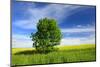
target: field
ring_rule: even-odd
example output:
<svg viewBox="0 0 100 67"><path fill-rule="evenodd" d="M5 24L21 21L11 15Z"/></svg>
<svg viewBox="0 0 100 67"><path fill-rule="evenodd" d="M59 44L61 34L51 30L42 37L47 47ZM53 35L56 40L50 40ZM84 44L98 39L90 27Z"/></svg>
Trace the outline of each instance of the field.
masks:
<svg viewBox="0 0 100 67"><path fill-rule="evenodd" d="M96 59L96 53L95 49L96 51L95 46L94 44L86 44L84 45L70 46L57 46L54 48L59 48L59 50L57 51L51 52L47 54L40 54L36 52L35 48L12 48L12 65L28 65L32 64L36 65L37 64L46 64L59 63L63 63L78 62L91 61L95 61Z"/></svg>

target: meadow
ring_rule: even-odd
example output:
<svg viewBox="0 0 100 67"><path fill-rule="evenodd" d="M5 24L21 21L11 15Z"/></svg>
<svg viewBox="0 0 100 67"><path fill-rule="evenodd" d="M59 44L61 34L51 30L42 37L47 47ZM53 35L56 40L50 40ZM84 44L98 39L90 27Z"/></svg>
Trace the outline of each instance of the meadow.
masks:
<svg viewBox="0 0 100 67"><path fill-rule="evenodd" d="M35 48L12 48L12 66L15 65L29 65L34 64L32 65L43 64L47 64L62 63L67 63L78 62L82 62L95 61L96 59L96 53L95 44L80 44L82 45L68 46L57 46L54 48L59 48L57 49L59 50L55 51L45 54L41 54L36 52Z"/></svg>

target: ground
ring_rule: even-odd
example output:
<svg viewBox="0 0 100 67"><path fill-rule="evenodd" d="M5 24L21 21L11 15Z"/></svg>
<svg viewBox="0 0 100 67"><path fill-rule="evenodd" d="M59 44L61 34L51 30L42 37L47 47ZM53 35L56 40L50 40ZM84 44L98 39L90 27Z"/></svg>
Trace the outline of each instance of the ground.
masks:
<svg viewBox="0 0 100 67"><path fill-rule="evenodd" d="M41 54L36 52L35 48L12 48L12 65L27 65L34 64L32 65L41 64L50 64L54 63L52 64L57 63L63 63L78 62L93 61L97 60L96 59L96 53L95 44L80 44L82 45L70 46L58 46L54 47L59 49L58 50L53 52L51 52L47 54Z"/></svg>

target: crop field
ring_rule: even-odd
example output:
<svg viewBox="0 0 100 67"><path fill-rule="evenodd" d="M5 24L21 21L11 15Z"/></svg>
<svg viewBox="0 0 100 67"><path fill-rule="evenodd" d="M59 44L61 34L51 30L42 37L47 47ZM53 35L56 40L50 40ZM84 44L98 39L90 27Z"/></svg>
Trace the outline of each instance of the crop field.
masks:
<svg viewBox="0 0 100 67"><path fill-rule="evenodd" d="M96 52L95 45L93 44L81 44L83 45L69 46L57 46L54 48L59 48L57 49L59 50L55 51L45 54L41 54L36 52L35 48L12 48L12 66L15 65L29 65L34 64L32 65L43 64L48 64L61 63L65 63L80 62L95 61L96 59Z"/></svg>

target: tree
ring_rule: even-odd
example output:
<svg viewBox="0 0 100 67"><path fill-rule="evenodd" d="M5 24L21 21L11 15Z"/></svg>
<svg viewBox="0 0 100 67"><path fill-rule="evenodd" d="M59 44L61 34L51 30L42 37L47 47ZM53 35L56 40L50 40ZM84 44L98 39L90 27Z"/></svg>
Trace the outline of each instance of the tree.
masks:
<svg viewBox="0 0 100 67"><path fill-rule="evenodd" d="M54 50L54 46L57 45L61 44L60 43L61 37L61 35L62 37L61 32L58 26L57 27L57 23L55 19L53 19L43 18L42 20L41 18L37 24L37 32L35 34L33 33L32 32L31 36L33 43L33 47L35 47L38 52L43 53L47 53Z"/></svg>

